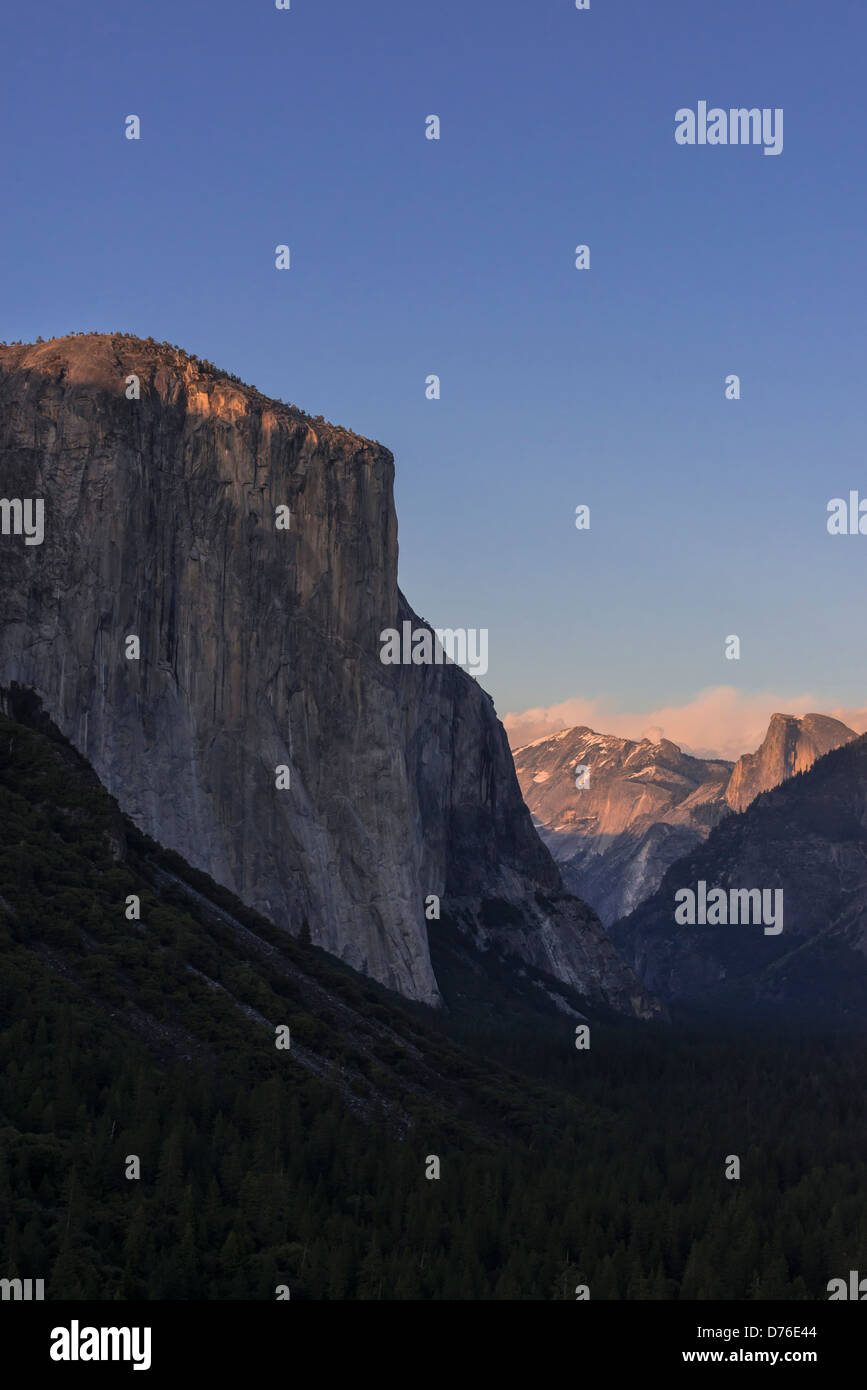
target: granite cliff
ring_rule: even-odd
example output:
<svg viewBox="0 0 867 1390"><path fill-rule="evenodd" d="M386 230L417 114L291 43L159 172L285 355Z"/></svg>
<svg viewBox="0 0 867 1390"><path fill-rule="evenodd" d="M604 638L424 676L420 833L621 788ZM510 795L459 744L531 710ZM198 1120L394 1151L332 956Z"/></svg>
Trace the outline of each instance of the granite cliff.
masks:
<svg viewBox="0 0 867 1390"><path fill-rule="evenodd" d="M765 738L756 753L743 755L736 763L726 790L726 802L734 811L743 811L761 793L771 789L797 773L808 770L818 758L857 737L856 733L840 721L826 715L808 714L802 717L775 713L771 718Z"/></svg>
<svg viewBox="0 0 867 1390"><path fill-rule="evenodd" d="M521 798L508 745L489 696L456 665L388 666L379 661L381 630L417 619L398 589L392 455L384 447L281 403L175 348L123 335L78 335L41 344L0 347L0 489L5 499L45 499L45 540L29 546L22 535L0 535L0 686L30 689L136 825L274 922L313 941L394 990L432 1005L441 1001L429 951L425 899L431 894L477 949L495 951L566 983L592 1005L653 1017L659 1009L619 958L594 913L567 892Z"/></svg>

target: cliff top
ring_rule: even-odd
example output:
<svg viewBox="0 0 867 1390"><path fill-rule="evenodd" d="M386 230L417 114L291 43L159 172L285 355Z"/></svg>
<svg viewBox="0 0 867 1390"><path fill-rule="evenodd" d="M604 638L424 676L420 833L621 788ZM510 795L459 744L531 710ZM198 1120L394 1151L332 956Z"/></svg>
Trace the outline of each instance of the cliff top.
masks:
<svg viewBox="0 0 867 1390"><path fill-rule="evenodd" d="M312 427L336 432L360 444L374 444L389 453L378 441L371 441L351 430L309 413L282 399L268 396L236 375L174 344L123 332L105 334L80 332L44 340L39 338L32 344L0 341L0 371L8 373L32 370L77 385L102 385L111 390L117 390L118 375L136 373L144 383L155 381L160 371L170 373L204 391L216 386L236 391L252 406L285 414Z"/></svg>

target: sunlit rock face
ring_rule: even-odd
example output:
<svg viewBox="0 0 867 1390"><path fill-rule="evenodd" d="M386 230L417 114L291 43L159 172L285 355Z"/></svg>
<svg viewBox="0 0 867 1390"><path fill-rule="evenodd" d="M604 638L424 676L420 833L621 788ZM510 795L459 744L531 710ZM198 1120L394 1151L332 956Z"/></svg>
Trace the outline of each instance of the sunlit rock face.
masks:
<svg viewBox="0 0 867 1390"><path fill-rule="evenodd" d="M726 802L733 810L742 811L762 792L777 786L789 777L808 770L819 757L856 738L856 733L840 721L826 715L810 714L800 717L776 713L772 717L764 740L756 752L742 756L735 765L726 793Z"/></svg>
<svg viewBox="0 0 867 1390"><path fill-rule="evenodd" d="M514 757L520 786L542 837L558 861L567 887L589 902L607 925L636 907L658 885L668 865L699 843L727 812L724 797L732 763L691 757L667 739L637 741L598 733L582 726L540 739L515 751Z"/></svg>
<svg viewBox="0 0 867 1390"><path fill-rule="evenodd" d="M688 755L667 738L631 740L578 727L547 736L514 751L519 784L540 834L559 864L567 889L589 902L607 926L631 912L658 887L668 867L699 844L730 810L743 811L760 793L811 767L817 758L857 737L845 724L826 715L810 714L799 717L774 713L761 748L733 763ZM575 769L587 768L581 787Z"/></svg>

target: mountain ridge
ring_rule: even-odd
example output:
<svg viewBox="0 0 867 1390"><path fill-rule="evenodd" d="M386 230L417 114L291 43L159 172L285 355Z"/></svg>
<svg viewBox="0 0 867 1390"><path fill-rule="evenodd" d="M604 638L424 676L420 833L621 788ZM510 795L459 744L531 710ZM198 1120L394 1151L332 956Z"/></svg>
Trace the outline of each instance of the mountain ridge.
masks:
<svg viewBox="0 0 867 1390"><path fill-rule="evenodd" d="M700 843L727 814L745 809L759 794L809 766L827 751L857 738L855 732L831 716L808 714L801 717L774 713L759 749L734 761L694 757L666 738L633 740L614 735L601 735L585 726L564 730L513 750L518 780L539 832L560 865L567 887L593 905L607 926L633 911L657 888L667 867ZM589 787L577 789L571 775L576 764L589 767Z"/></svg>

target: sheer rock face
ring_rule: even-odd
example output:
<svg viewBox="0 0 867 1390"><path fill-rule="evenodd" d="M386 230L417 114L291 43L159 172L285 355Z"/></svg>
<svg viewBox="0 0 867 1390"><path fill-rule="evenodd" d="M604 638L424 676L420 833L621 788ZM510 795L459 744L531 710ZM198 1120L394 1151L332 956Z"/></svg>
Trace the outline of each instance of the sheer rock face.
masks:
<svg viewBox="0 0 867 1390"><path fill-rule="evenodd" d="M457 666L383 666L379 633L415 616L398 591L392 455L383 447L268 399L167 347L120 336L89 335L0 350L0 489L5 498L45 498L45 540L29 547L20 535L0 535L0 685L30 687L135 823L284 927L300 933L306 920L314 941L398 992L435 1005L440 997L428 950L425 897L435 893L480 945L509 950L566 981L589 999L637 1015L659 1012L620 960L594 914L563 892L559 872L535 833L519 792L508 744L489 697ZM126 658L128 636L140 638L141 660ZM291 510L290 529L276 529L277 507ZM141 399L127 399L127 378L140 378ZM277 789L276 768L290 769L291 787Z"/></svg>
<svg viewBox="0 0 867 1390"><path fill-rule="evenodd" d="M819 757L856 738L856 734L843 723L829 716L818 714L807 714L801 718L777 713L772 715L766 736L757 752L742 756L735 765L726 793L726 802L734 811L743 811L761 793L771 789L797 773L807 771Z"/></svg>

